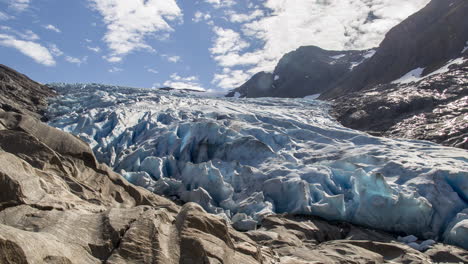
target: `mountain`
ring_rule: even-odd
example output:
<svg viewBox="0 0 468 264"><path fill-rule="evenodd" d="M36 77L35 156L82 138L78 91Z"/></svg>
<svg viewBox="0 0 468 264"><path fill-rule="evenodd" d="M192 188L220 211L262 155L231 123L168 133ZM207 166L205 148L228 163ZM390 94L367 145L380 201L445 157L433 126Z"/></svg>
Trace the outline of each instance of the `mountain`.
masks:
<svg viewBox="0 0 468 264"><path fill-rule="evenodd" d="M388 84L415 69L422 68L422 76L426 75L440 68L450 60L458 58L468 43L468 20L465 16L468 12L468 2L464 0L432 0L428 5L399 24L389 31L377 50L374 56L360 65L331 89L326 91L321 98L326 99L342 96L348 93L368 89L380 84Z"/></svg>
<svg viewBox="0 0 468 264"><path fill-rule="evenodd" d="M293 98L322 93L331 87L340 78L348 73L355 67L373 55L374 50L358 51L328 51L315 46L304 46L283 56L277 65L273 73L269 73L261 72L256 74L244 84L226 95L228 97L234 97L238 92L238 96L243 97L255 98L260 97L288 97Z"/></svg>
<svg viewBox="0 0 468 264"><path fill-rule="evenodd" d="M307 92L300 95L309 95L321 93L319 99L332 101L332 113L344 126L368 132L374 135L391 137L427 140L449 146L468 149L467 101L468 89L467 63L468 59L468 20L465 16L468 12L468 0L433 0L424 8L390 30L378 48L373 53L368 53L367 58L347 72L329 67L326 63L314 64L315 58L300 55L295 51L285 56L297 53L294 60L306 69L298 69L284 64L286 68L293 69L297 74L288 73L288 81L282 89L286 91L293 91L303 83ZM312 84L304 80L304 71L323 73L330 70L338 72L320 76L333 76L324 82L320 79L313 79ZM249 91L255 91L257 86L254 78L228 95L238 92L240 96L253 97ZM273 89L262 89L261 97L295 97L299 95L292 92L279 94ZM267 77L271 79L271 75L263 73ZM312 89L318 86L323 90ZM312 61L307 63L303 59Z"/></svg>
<svg viewBox="0 0 468 264"><path fill-rule="evenodd" d="M231 221L238 230L252 225L248 215L264 204L273 203L277 206L293 206L296 201L283 205L272 200L262 201L259 194L248 197L235 189L237 199L246 199L237 206L242 213L233 218L207 213L202 206L210 210L210 198L218 199L220 175L227 183L231 176L238 186L254 186L253 180L260 182L266 179L259 173L269 168L247 166L248 156L238 162L225 163L225 159L253 151L262 146L272 148L291 163L272 172L273 182L265 183L265 189L290 195L307 195L309 189L317 201L317 210L340 196L318 195L338 183L332 192L342 192L356 181L365 184L355 190L365 199L365 190L375 177L373 200L383 202L387 199L405 200L400 205L411 209L394 220L421 209L411 207L413 202L421 202L422 209L427 208L424 198L410 195L412 189L405 189L408 195L385 198L386 191L399 192L396 186L386 184L382 176L366 174L361 168L357 175L348 175L354 161L360 160L359 167L378 166L380 173L403 171L402 177L412 177L420 172L410 172L426 162L438 160L434 167L442 170L423 176L435 180L431 184L418 178L420 191L434 197L445 197L433 205L441 210L432 217L451 219L443 238L449 243L466 246L466 210L462 210L464 189L450 189L463 183L463 168L465 152L424 143L380 140L341 127L317 111L316 127L297 121L282 120L290 113L291 107L275 115L259 114L275 103L261 100L249 107L261 112L249 116L238 110L248 106L239 102L161 91L101 85L58 85L58 97L50 97L49 116L52 124L60 124L65 131L79 132L77 137L43 123L37 118L41 110L30 114L0 110L0 263L308 263L313 262L336 263L383 263L387 261L402 263L467 262L467 250L429 240L422 241L413 236L403 237L340 221L330 221L309 215L264 214L255 231L239 232L232 228ZM336 174L321 186L294 179L294 170L286 177L281 176L294 163L294 159L303 160L303 164L331 160ZM174 202L149 191L159 172L160 185L167 188L184 178L171 177L177 175L179 166L186 166L188 175L192 174L191 183L185 181L180 191L189 194ZM35 94L36 86L20 85L34 83L25 76L5 68L5 75L18 77L8 83L18 90L20 101L26 109L35 109L36 105L25 105L43 93ZM287 149L291 141L270 129L276 126L288 129L299 145L293 148L305 150L305 138L313 138L315 149L322 149L324 157L301 151L289 156L277 148ZM212 143L208 135L216 136L216 123L224 125L233 141L225 145L227 153L215 159L222 149ZM385 149L400 147L401 166L393 158L391 163L382 164L376 149ZM328 169L319 167L300 176L309 181L325 177ZM108 164L118 168L132 182L145 186L148 190L133 185L98 160L107 158ZM282 104L288 104L298 111L307 104L323 110L322 103L307 101L297 105L287 100ZM159 164L151 151L156 146L162 151L158 154L172 156L166 163ZM235 171L226 167L217 171L201 164L216 166L222 163L241 168ZM171 134L175 145L168 144L164 151L164 137ZM385 143L385 147L370 147L366 153L364 145ZM261 121L266 125L256 129L247 124ZM339 151L334 151L333 142L343 141ZM190 202L180 205L181 199L197 200L200 205ZM355 213L358 217L368 205L362 204ZM263 158L255 152L251 152L255 161ZM310 111L304 111L302 120L307 120ZM246 119L240 123L234 121L241 115ZM246 134L236 139L234 131ZM157 119L151 119L151 111L155 111ZM186 158L196 163L184 165ZM143 160L133 158L145 156L150 157ZM341 140L328 138L341 135ZM165 130L173 125L177 130ZM372 212L377 218L381 211ZM408 223L423 226L420 222ZM441 183L444 188L434 188ZM201 168L198 176L196 166ZM215 110L224 109L224 114Z"/></svg>
<svg viewBox="0 0 468 264"><path fill-rule="evenodd" d="M333 114L343 124L351 128L367 131L375 135L420 139L433 141L444 145L468 149L468 69L468 20L465 16L468 12L468 1L460 0L443 1L433 0L424 9L408 18L389 32L373 57L359 66L345 78L333 89L329 90L322 95L321 99L333 99Z"/></svg>
<svg viewBox="0 0 468 264"><path fill-rule="evenodd" d="M401 138L409 138L427 140L449 146L468 149L468 51L463 56L455 60L449 62L439 70L426 76L420 76L416 74L410 74L394 83L380 85L365 90L349 93L344 96L334 99L332 113L343 125L355 129L364 130L374 135Z"/></svg>

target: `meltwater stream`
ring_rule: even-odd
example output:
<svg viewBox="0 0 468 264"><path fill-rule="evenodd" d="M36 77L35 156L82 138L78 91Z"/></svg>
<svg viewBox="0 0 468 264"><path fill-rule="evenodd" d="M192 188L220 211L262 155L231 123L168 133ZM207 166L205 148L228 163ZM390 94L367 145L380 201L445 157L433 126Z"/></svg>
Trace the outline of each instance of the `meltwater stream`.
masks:
<svg viewBox="0 0 468 264"><path fill-rule="evenodd" d="M126 177L129 181L162 195L199 203L209 212L220 215L230 220L237 229L253 229L262 218L273 213L288 213L316 215L332 220L342 220L383 230L411 234L424 238L434 238L468 248L468 151L440 146L429 142L379 138L343 127L328 115L328 105L324 102L307 99L284 99L276 98L254 99L213 98L186 93L99 85L67 84L52 85L61 95L50 102L49 114L51 125L78 136L90 144L100 162L104 162Z"/></svg>

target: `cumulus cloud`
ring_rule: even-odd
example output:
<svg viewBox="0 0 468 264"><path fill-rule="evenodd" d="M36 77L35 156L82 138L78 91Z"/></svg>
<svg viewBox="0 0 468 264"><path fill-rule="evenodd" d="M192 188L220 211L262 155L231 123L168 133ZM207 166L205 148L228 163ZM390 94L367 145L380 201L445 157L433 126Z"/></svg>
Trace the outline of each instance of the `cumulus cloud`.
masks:
<svg viewBox="0 0 468 264"><path fill-rule="evenodd" d="M204 0L204 2L205 2L212 5L216 9L224 7L230 7L234 5L235 5L235 0Z"/></svg>
<svg viewBox="0 0 468 264"><path fill-rule="evenodd" d="M64 53L60 50L56 44L50 44L49 46L49 50L53 55L54 56L58 57L63 55Z"/></svg>
<svg viewBox="0 0 468 264"><path fill-rule="evenodd" d="M223 73L219 73L215 74L212 83L223 89L230 89L234 87L237 87L241 85L249 79L251 75L241 70L232 70L228 68L224 68L222 72Z"/></svg>
<svg viewBox="0 0 468 264"><path fill-rule="evenodd" d="M218 27L211 52L215 60L221 68L230 68L233 73L235 67L244 67L243 72L251 74L260 69L268 71L272 71L277 62L284 54L304 45L314 45L330 50L363 49L377 47L389 30L410 15L425 6L430 0L342 0L338 1L320 0L299 0L295 1L277 0L265 0L262 5L257 7L245 14L240 14L233 11L228 12L230 22L241 23L240 31L227 30L229 34L218 34L223 31ZM223 73L217 73L213 81L235 84L241 75L232 76L225 74L223 69ZM254 50L244 49L255 43L261 47ZM235 79L231 81L222 79L218 76ZM232 45L228 43L241 43L241 45Z"/></svg>
<svg viewBox="0 0 468 264"><path fill-rule="evenodd" d="M94 46L87 46L87 49L96 53L99 53L101 50L101 48L97 46L93 47Z"/></svg>
<svg viewBox="0 0 468 264"><path fill-rule="evenodd" d="M31 58L38 63L42 64L46 66L54 66L56 63L52 55L47 48L35 42L27 40L21 40L12 35L0 34L0 46L8 47L16 49L25 55Z"/></svg>
<svg viewBox="0 0 468 264"><path fill-rule="evenodd" d="M70 63L75 64L79 66L81 66L81 64L83 64L87 62L88 57L86 56L80 59L81 58L78 58L70 56L65 56L65 60Z"/></svg>
<svg viewBox="0 0 468 264"><path fill-rule="evenodd" d="M146 43L145 38L149 36L153 36L159 32L169 32L174 30L169 24L169 22L182 18L182 13L175 0L134 0L130 1L112 0L90 0L92 8L101 14L104 22L107 26L107 31L103 39L104 39L112 53L105 57L110 62L120 62L124 56L133 51L138 50L154 51L152 47Z"/></svg>
<svg viewBox="0 0 468 264"><path fill-rule="evenodd" d="M262 10L258 9L257 9L248 14L244 14L233 12L234 11L228 12L230 22L235 23L243 23L251 21L257 18L262 17L264 16L264 12Z"/></svg>
<svg viewBox="0 0 468 264"><path fill-rule="evenodd" d="M112 68L108 70L108 72L113 73L115 73L123 71L123 69L118 67L112 67Z"/></svg>
<svg viewBox="0 0 468 264"><path fill-rule="evenodd" d="M196 11L194 14L194 18L193 16L192 21L194 21L196 23L203 21L207 21L211 19L211 15L208 13L204 13L200 11Z"/></svg>
<svg viewBox="0 0 468 264"><path fill-rule="evenodd" d="M0 26L0 30L6 32L11 35L11 34L15 35L19 38L25 40L33 41L38 40L41 38L31 30L26 30L22 32L15 30L10 27L6 26Z"/></svg>
<svg viewBox="0 0 468 264"><path fill-rule="evenodd" d="M57 33L62 33L60 32L62 31L55 26L50 24L48 25L44 25L43 27L48 30L53 31Z"/></svg>
<svg viewBox="0 0 468 264"><path fill-rule="evenodd" d="M0 12L0 21L3 21L8 20L13 18L13 17L1 11Z"/></svg>
<svg viewBox="0 0 468 264"><path fill-rule="evenodd" d="M158 74L160 72L158 71L157 70L152 68L148 68L147 71L154 74Z"/></svg>
<svg viewBox="0 0 468 264"><path fill-rule="evenodd" d="M215 40L211 49L210 48L211 53L217 55L222 54L226 54L240 51L248 47L249 47L249 43L248 43L241 38L240 34L231 29L226 29L216 26L213 29L215 36Z"/></svg>
<svg viewBox="0 0 468 264"><path fill-rule="evenodd" d="M11 8L19 12L21 12L25 10L29 7L30 3L30 0L7 0L10 8Z"/></svg>
<svg viewBox="0 0 468 264"><path fill-rule="evenodd" d="M176 73L174 73L170 75L170 79L163 83L164 86L176 89L187 89L201 91L205 91L205 89L200 85L198 77L194 76L182 77Z"/></svg>
<svg viewBox="0 0 468 264"><path fill-rule="evenodd" d="M179 56L168 56L167 59L169 62L176 63L180 61L181 57Z"/></svg>

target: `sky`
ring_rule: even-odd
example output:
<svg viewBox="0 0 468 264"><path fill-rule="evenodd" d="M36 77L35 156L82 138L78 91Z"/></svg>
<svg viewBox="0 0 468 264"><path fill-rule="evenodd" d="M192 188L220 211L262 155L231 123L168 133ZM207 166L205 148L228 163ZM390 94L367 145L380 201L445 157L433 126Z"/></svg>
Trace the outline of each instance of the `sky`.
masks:
<svg viewBox="0 0 468 264"><path fill-rule="evenodd" d="M58 82L77 83L99 83L148 88L166 87L226 91L240 86L254 74L260 71L272 71L282 55L304 45L313 45L330 50L366 49L377 47L391 28L426 5L430 0L182 0L0 0L0 62L42 83Z"/></svg>

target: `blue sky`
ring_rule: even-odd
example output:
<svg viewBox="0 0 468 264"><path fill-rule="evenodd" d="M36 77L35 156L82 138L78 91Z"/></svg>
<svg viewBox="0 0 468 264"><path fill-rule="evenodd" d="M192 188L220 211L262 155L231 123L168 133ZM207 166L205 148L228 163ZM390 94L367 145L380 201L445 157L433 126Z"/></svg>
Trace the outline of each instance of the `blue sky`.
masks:
<svg viewBox="0 0 468 264"><path fill-rule="evenodd" d="M364 49L377 46L389 29L427 4L429 0L208 0L74 0L0 0L0 62L17 70L42 83L55 82L93 82L140 87L170 87L215 90L227 90L237 87L258 71L271 71L282 55L303 45L316 45L326 49ZM377 18L370 22L369 17Z"/></svg>

